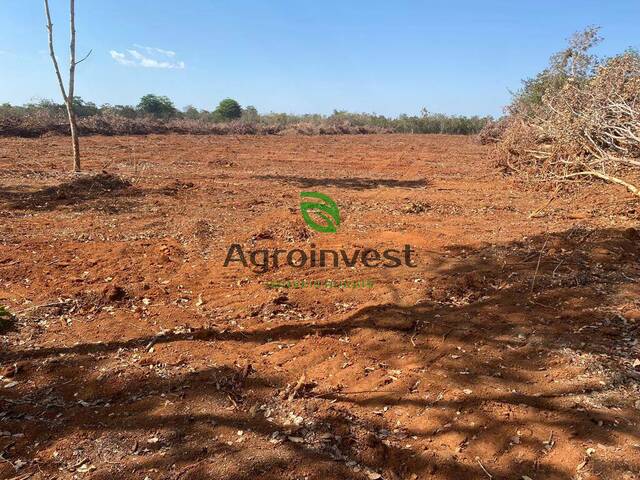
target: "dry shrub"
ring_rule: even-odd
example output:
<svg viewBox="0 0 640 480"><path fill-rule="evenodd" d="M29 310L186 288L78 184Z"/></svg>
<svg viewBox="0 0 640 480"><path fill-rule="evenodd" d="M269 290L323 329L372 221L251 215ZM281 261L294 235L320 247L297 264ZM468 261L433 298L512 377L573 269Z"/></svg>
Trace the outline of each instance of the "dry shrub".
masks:
<svg viewBox="0 0 640 480"><path fill-rule="evenodd" d="M171 133L201 135L263 135L286 134L315 135L391 133L390 129L381 127L364 125L355 125L347 121L337 122L302 122L290 124L269 124L257 122L248 122L240 120L223 123L217 123L194 119L173 119L165 120L150 118L128 118L118 115L103 114L79 118L78 127L82 135L141 135ZM38 137L47 134L70 135L68 120L62 115L54 115L41 111L21 116L0 116L0 136Z"/></svg>
<svg viewBox="0 0 640 480"><path fill-rule="evenodd" d="M288 135L294 134L307 135L318 135L319 131L318 124L310 122L301 122L296 124L287 125L282 131L283 134Z"/></svg>
<svg viewBox="0 0 640 480"><path fill-rule="evenodd" d="M507 130L511 121L511 117L502 117L501 119L488 121L479 133L477 138L480 144L485 145L499 143Z"/></svg>
<svg viewBox="0 0 640 480"><path fill-rule="evenodd" d="M514 112L498 146L503 165L514 171L522 172L557 181L578 178L597 178L622 185L640 197L640 191L633 180L640 174L640 56L632 51L611 58L595 70L595 74L582 81L569 78L560 89L548 91L542 98L541 104L529 109L526 113Z"/></svg>
<svg viewBox="0 0 640 480"><path fill-rule="evenodd" d="M312 135L344 135L371 134L390 133L393 131L387 128L369 125L356 125L348 121L324 121L322 122L301 122L292 124L287 126L282 133L287 134Z"/></svg>
<svg viewBox="0 0 640 480"><path fill-rule="evenodd" d="M60 134L70 134L68 122L65 117L57 116L44 110L41 110L25 116L11 115L0 117L0 136L38 137L47 133Z"/></svg>

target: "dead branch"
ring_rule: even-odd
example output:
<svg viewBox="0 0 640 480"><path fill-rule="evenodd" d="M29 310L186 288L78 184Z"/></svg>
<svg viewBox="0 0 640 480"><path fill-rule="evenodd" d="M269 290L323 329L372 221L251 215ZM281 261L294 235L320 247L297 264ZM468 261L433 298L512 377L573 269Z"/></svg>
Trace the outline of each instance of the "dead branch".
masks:
<svg viewBox="0 0 640 480"><path fill-rule="evenodd" d="M613 183L623 186L636 196L640 197L640 190L638 187L619 178L596 171L584 171L582 172L578 172L565 175L563 178L570 178L578 176L592 176Z"/></svg>
<svg viewBox="0 0 640 480"><path fill-rule="evenodd" d="M48 0L44 0L45 10L47 21L49 51L54 67L58 82L65 104L67 103L67 94L65 89L63 80L61 75L60 70L55 53L53 41L53 24L52 24Z"/></svg>

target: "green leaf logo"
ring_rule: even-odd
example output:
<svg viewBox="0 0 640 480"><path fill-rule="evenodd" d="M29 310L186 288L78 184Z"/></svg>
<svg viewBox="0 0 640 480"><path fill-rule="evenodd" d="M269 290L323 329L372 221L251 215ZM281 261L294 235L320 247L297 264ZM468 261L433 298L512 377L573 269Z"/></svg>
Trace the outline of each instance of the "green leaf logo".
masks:
<svg viewBox="0 0 640 480"><path fill-rule="evenodd" d="M332 232L336 232L337 227L340 223L339 209L336 203L327 195L317 192L301 192L300 196L304 199L306 197L317 199L322 201L323 203L311 201L302 201L300 205L302 216L306 224L312 229L322 233ZM325 224L318 223L311 217L310 212L324 220Z"/></svg>

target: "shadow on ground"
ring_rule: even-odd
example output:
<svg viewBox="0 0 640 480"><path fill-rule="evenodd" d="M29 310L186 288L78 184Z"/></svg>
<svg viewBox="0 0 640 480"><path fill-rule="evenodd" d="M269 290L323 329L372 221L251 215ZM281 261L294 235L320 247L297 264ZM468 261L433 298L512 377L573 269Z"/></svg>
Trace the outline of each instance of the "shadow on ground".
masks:
<svg viewBox="0 0 640 480"><path fill-rule="evenodd" d="M346 177L338 178L321 178L301 176L275 175L261 175L253 177L260 180L275 181L281 183L288 183L303 188L307 188L323 186L327 186L339 188L344 188L356 190L364 190L382 188L404 188L411 189L426 188L428 181L424 179L408 180Z"/></svg>
<svg viewBox="0 0 640 480"><path fill-rule="evenodd" d="M1 400L3 430L23 430L27 438L0 442L5 460L30 457L29 469L49 475L87 465L98 466L91 479L139 476L154 469L159 478L279 479L284 478L523 478L574 478L575 466L583 460L582 473L598 472L606 478L622 478L621 471L640 472L640 461L632 455L631 442L640 443L638 412L628 405L607 403L607 396L622 391L637 391L638 381L628 371L640 325L625 318L626 307L638 308L640 244L637 231L575 229L518 242L478 249L454 245L434 268L434 281L424 287L423 300L412 306L393 304L374 305L317 324L285 322L232 331L217 326L116 341L34 349L13 348L0 354L3 365L21 363L20 384ZM351 374L353 379L376 388L356 389L320 383L291 392L301 369L318 376L325 367L301 356L290 370L260 371L258 347L285 341L307 342L309 352L325 341L339 353L344 337L360 357ZM171 344L178 353L197 343L219 348L227 342L244 349L248 362L196 369L179 360L172 366L155 363L149 349ZM584 445L622 445L629 441L628 451L613 459L602 456L584 460ZM388 369L400 356L410 356L417 365L389 380ZM399 426L391 412L408 408L413 416ZM74 448L55 458L50 450L68 440ZM292 410L312 421L290 424L285 415ZM116 367L130 354L138 358L132 367ZM566 469L565 460L576 464Z"/></svg>
<svg viewBox="0 0 640 480"><path fill-rule="evenodd" d="M68 181L53 186L45 187L35 191L22 190L18 187L10 188L0 187L0 202L6 203L4 208L20 210L54 210L62 206L77 206L89 201L107 197L112 198L126 196L135 196L140 193L131 186L129 182L117 176L103 172L96 175L80 175Z"/></svg>
<svg viewBox="0 0 640 480"><path fill-rule="evenodd" d="M104 172L97 174L79 174L70 180L35 190L15 186L10 188L0 186L0 209L32 211L52 211L62 208L68 208L74 211L82 211L88 209L100 209L112 214L135 209L136 205L130 201L146 195L159 195L167 197L173 197L189 191L196 186L192 183L186 183L174 180L158 188L148 189L135 186L128 180L113 174Z"/></svg>

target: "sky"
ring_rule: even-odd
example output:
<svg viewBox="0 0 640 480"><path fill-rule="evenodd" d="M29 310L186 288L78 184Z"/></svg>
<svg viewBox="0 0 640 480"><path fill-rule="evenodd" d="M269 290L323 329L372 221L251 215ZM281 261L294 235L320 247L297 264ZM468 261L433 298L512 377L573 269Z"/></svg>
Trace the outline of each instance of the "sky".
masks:
<svg viewBox="0 0 640 480"><path fill-rule="evenodd" d="M97 104L136 104L141 96L148 93L169 96L179 108L189 105L212 110L222 98L233 97L244 106L253 105L261 112L330 113L335 109L391 115L419 113L423 107L432 112L466 115L499 115L522 80L543 70L551 54L563 48L569 35L589 25L600 25L605 40L596 51L603 55L615 54L629 47L640 48L640 0L565 0L561 1L467 0L448 1L306 0L181 0L76 0L77 51L79 59L92 49L92 55L77 67L76 94ZM41 0L0 0L0 103L21 104L43 98L58 100L60 96L48 53L43 4ZM58 58L65 68L68 61L68 0L50 0Z"/></svg>

